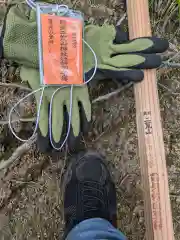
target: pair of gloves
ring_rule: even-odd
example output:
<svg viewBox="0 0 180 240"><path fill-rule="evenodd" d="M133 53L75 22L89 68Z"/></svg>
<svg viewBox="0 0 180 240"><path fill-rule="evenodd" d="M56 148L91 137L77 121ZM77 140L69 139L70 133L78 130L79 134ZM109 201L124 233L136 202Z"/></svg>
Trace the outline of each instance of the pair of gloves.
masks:
<svg viewBox="0 0 180 240"><path fill-rule="evenodd" d="M120 27L115 27L112 25L103 25L102 27L91 25L86 25L84 37L86 42L90 45L96 54L98 63L98 68L93 81L97 82L104 79L115 79L121 83L127 81L136 83L144 79L143 69L150 69L159 67L161 64L161 57L155 53L163 53L168 47L168 41L154 37L140 38L129 41L126 33L123 32ZM41 87L38 68L38 49L37 34L36 13L25 3L11 5L9 8L5 18L0 43L0 56L13 61L21 65L21 69L20 74L23 81L27 81L32 89L35 90ZM68 141L68 145L71 150L78 144L80 135L87 133L91 119L91 104L87 85L73 87L73 99L72 110L71 129ZM54 98L52 106L52 133L53 143L57 148L60 147L66 135L69 116L70 100L70 86L58 91ZM58 87L47 87L44 92L38 127L38 145L41 152L50 152L52 148L49 138L49 106L52 95ZM88 79L92 74L94 70L94 56L86 45L84 47L84 64L85 78ZM41 94L39 91L35 96L38 106Z"/></svg>

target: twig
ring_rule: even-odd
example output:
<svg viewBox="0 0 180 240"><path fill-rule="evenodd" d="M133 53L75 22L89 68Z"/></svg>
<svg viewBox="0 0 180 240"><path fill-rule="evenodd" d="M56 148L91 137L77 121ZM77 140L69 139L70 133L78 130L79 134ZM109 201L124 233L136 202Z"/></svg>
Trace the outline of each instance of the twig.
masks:
<svg viewBox="0 0 180 240"><path fill-rule="evenodd" d="M180 93L176 92L174 92L166 86L160 83L157 84L172 94L176 96L179 95L180 95Z"/></svg>
<svg viewBox="0 0 180 240"><path fill-rule="evenodd" d="M24 143L15 150L15 151L8 160L1 160L0 163L0 170L2 170L9 167L12 163L18 159L20 159L20 158L25 152L29 151L32 145L36 142L37 138L37 134L35 134L33 138L28 141Z"/></svg>
<svg viewBox="0 0 180 240"><path fill-rule="evenodd" d="M172 194L170 194L170 197L175 198L180 198L180 195Z"/></svg>
<svg viewBox="0 0 180 240"><path fill-rule="evenodd" d="M123 87L118 89L117 90L105 95L101 96L97 98L92 101L92 104L99 102L101 102L107 100L112 97L115 96L126 89L133 85L133 83L131 82L129 83Z"/></svg>
<svg viewBox="0 0 180 240"><path fill-rule="evenodd" d="M163 62L162 67L175 68L180 68L180 63L173 63L167 62Z"/></svg>
<svg viewBox="0 0 180 240"><path fill-rule="evenodd" d="M169 58L167 62L173 62L171 61L177 59L177 58L180 54L179 50L177 53L176 51L176 55L175 53L171 58Z"/></svg>
<svg viewBox="0 0 180 240"><path fill-rule="evenodd" d="M178 56L179 54L179 49L177 47L177 45L176 45L170 41L169 44L169 49L176 53L177 53ZM172 57L173 59L176 57ZM172 59L171 58L171 60L172 60Z"/></svg>
<svg viewBox="0 0 180 240"><path fill-rule="evenodd" d="M127 13L124 13L124 14L117 23L116 26L122 25L120 24L126 19L127 15Z"/></svg>
<svg viewBox="0 0 180 240"><path fill-rule="evenodd" d="M12 124L18 122L35 122L36 120L36 118L21 118L17 119L11 121ZM0 125L8 125L9 123L9 121L7 120L2 121L4 120L0 121Z"/></svg>
<svg viewBox="0 0 180 240"><path fill-rule="evenodd" d="M0 86L9 87L17 88L31 92L33 90L29 88L18 84L8 83L4 83L0 82Z"/></svg>
<svg viewBox="0 0 180 240"><path fill-rule="evenodd" d="M92 143L96 143L100 138L102 138L108 131L109 133L110 127L107 127L105 131L104 131L100 134L97 136L98 137L93 140L92 139Z"/></svg>

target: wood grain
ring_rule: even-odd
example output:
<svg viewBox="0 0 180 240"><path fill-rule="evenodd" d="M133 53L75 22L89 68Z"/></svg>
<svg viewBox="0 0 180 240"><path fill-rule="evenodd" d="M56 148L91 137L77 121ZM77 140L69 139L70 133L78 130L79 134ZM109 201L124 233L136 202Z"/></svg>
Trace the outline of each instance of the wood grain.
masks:
<svg viewBox="0 0 180 240"><path fill-rule="evenodd" d="M151 240L173 240L174 238L171 208L169 195L167 171L166 166L165 153L163 139L162 127L160 115L160 108L157 87L156 74L156 70L144 70L145 77L144 81L135 85L134 92L135 90L136 110L137 128L139 143L139 151L141 172L144 192L145 215L146 227L146 239ZM151 29L149 15L148 0L126 0L127 2L128 17L130 37L131 39L139 37L151 36Z"/></svg>

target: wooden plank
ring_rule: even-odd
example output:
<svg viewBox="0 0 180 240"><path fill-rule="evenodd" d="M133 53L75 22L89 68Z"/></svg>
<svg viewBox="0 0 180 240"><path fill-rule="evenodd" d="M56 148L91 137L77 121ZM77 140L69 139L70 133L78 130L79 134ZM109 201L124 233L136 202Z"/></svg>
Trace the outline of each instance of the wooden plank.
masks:
<svg viewBox="0 0 180 240"><path fill-rule="evenodd" d="M144 70L145 77L144 81L135 85L134 90L135 94L136 106L137 131L138 133L141 174L144 192L145 217L146 227L146 239L151 240L173 240L174 238L171 209L168 185L168 179L166 165L165 154L161 121L159 101L157 87L156 74L156 70ZM151 32L148 3L148 0L126 0L127 4L130 37L131 39L139 37L151 36Z"/></svg>

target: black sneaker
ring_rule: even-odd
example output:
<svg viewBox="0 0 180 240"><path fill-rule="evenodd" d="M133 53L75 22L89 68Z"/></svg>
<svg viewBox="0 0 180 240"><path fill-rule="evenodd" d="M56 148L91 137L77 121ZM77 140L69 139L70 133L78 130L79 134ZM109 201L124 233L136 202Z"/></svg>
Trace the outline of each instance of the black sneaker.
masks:
<svg viewBox="0 0 180 240"><path fill-rule="evenodd" d="M94 218L102 218L108 220L116 228L116 195L115 186L111 178L110 173L104 160L103 157L96 153L90 152L89 153L83 154L78 155L78 157L74 158L70 164L64 176L63 182L64 194L64 209L65 231L65 237L69 233L72 228L82 221L87 219Z"/></svg>

